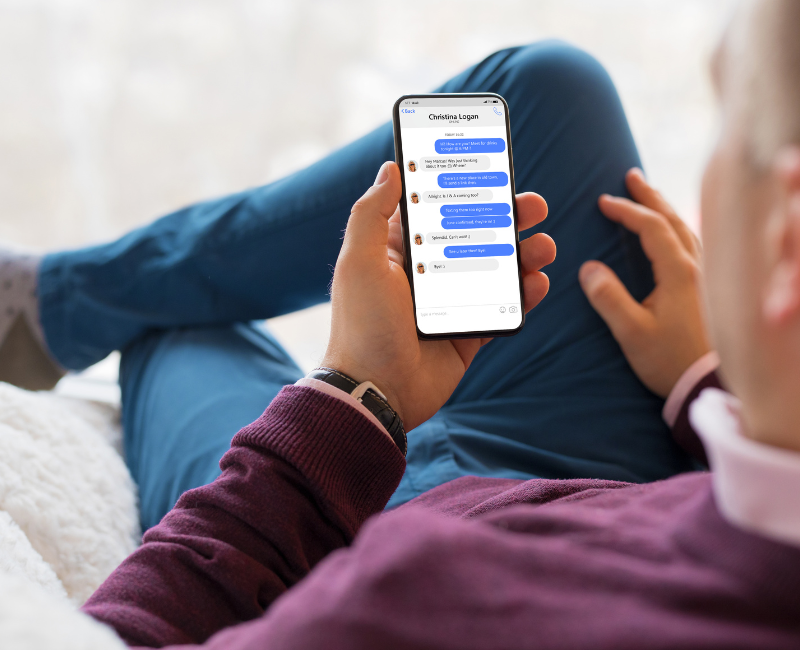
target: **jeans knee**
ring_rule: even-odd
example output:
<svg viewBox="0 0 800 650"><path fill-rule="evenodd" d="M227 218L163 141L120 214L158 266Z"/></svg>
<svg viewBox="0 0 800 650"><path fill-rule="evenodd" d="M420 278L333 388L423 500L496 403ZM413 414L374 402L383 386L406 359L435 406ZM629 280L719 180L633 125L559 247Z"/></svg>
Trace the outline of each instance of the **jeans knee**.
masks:
<svg viewBox="0 0 800 650"><path fill-rule="evenodd" d="M550 100L561 98L565 102L589 99L593 102L608 102L619 103L618 95L609 74L598 60L586 52L563 41L547 40L520 47L516 49L507 61L509 80L518 91L525 95L539 95L544 92Z"/></svg>

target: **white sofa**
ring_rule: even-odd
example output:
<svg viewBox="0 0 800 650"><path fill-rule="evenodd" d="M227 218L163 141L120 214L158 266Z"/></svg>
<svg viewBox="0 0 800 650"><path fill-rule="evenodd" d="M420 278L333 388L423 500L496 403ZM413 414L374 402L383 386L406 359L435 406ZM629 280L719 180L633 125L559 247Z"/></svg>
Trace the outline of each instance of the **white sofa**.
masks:
<svg viewBox="0 0 800 650"><path fill-rule="evenodd" d="M115 633L76 610L140 541L135 485L120 454L121 437L118 410L112 406L68 398L51 393L31 393L0 382L0 649L108 649L125 647Z"/></svg>

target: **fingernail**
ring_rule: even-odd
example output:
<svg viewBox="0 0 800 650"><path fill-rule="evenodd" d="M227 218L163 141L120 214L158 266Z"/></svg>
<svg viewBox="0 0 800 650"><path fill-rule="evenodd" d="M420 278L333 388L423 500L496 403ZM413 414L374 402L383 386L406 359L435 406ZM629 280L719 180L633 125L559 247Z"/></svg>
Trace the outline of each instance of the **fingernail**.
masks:
<svg viewBox="0 0 800 650"><path fill-rule="evenodd" d="M599 279L602 274L602 266L596 262L590 261L582 265L579 271L579 281L585 289L591 288L595 282Z"/></svg>
<svg viewBox="0 0 800 650"><path fill-rule="evenodd" d="M374 185L376 186L380 185L385 182L388 178L388 162L385 162L381 167L375 180Z"/></svg>
<svg viewBox="0 0 800 650"><path fill-rule="evenodd" d="M630 173L637 176L641 179L644 180L644 174L643 170L637 167L635 167L630 170Z"/></svg>

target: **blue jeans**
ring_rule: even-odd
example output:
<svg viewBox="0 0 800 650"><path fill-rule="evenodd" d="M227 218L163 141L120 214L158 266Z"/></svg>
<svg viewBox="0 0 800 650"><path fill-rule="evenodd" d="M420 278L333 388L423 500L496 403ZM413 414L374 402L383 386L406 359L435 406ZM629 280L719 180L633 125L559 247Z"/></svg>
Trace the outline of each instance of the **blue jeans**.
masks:
<svg viewBox="0 0 800 650"><path fill-rule="evenodd" d="M252 321L276 316L328 300L327 289L351 205L370 186L381 163L393 157L392 127L387 124L306 169L269 185L182 209L109 244L46 256L39 277L42 322L50 349L66 368L84 368L116 349L122 350L121 378L126 458L139 486L143 526L154 526L183 491L215 479L219 460L237 429L257 418L281 387L301 377L300 369L272 337ZM654 287L650 267L635 236L601 216L596 203L601 192L625 195L624 172L640 162L618 96L607 73L592 57L567 45L550 42L499 51L441 86L440 92L494 91L507 98L510 109L517 192L536 191L547 199L551 214L536 230L550 233L558 247L557 261L547 268L551 290L516 337L498 339L483 348L447 404L430 420L409 433L408 468L389 506L398 505L433 487L463 475L564 478L585 477L644 482L663 478L693 468L690 459L676 446L659 414L663 403L637 380L609 331L585 299L577 281L578 267L586 259L599 259L611 266L638 300Z"/></svg>

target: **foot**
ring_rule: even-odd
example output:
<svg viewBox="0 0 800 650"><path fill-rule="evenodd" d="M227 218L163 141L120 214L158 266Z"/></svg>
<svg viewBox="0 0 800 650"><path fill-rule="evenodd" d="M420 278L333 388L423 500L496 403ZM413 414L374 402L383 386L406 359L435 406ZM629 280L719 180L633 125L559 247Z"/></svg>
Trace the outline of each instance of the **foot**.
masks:
<svg viewBox="0 0 800 650"><path fill-rule="evenodd" d="M0 380L30 390L46 390L52 388L65 373L48 352L39 320L37 289L38 268L41 262L41 257L0 247Z"/></svg>

